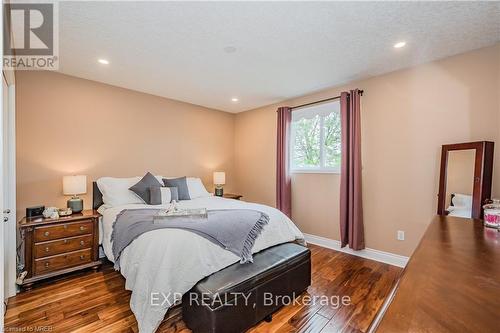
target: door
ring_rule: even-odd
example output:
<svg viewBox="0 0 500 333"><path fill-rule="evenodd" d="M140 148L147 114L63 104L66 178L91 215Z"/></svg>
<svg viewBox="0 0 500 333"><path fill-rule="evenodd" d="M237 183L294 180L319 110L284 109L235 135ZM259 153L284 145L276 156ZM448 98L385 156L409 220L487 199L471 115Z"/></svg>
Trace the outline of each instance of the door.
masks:
<svg viewBox="0 0 500 333"><path fill-rule="evenodd" d="M2 304L0 308L1 312L0 321L0 329L3 333L4 329L4 321L5 305L4 298L5 300L4 284L4 250L5 244L4 239L4 226L0 227L0 240L2 240L2 244L0 247L0 299L2 300ZM0 175L2 175L0 178L0 196L0 221L3 221L4 217L3 210L3 183L2 185L3 178L3 170L1 169L3 164L3 151L0 155ZM0 117L0 121L3 123L3 114L5 102L4 101L4 92L7 84L2 74L2 86L1 109L2 117ZM4 124L0 124L0 149L4 150L3 149L3 125ZM0 18L0 22L3 28L3 4L2 6ZM0 37L1 43L3 46L3 32ZM2 62L3 60L3 51L2 53ZM2 224L5 222L0 222Z"/></svg>
<svg viewBox="0 0 500 333"><path fill-rule="evenodd" d="M16 229L17 219L16 221L15 178L15 108L15 77L13 71L2 71L2 91L0 105L0 213L0 250L0 297L1 301L0 331L3 331L4 318L6 299L11 296L15 295L17 288L15 283L16 277L16 240L17 236ZM1 7L0 24L3 28L4 10L4 6ZM0 45L3 45L3 32L0 36Z"/></svg>
<svg viewBox="0 0 500 333"><path fill-rule="evenodd" d="M16 291L15 278L16 280L16 230L15 175L15 90L14 84L8 84L4 75L2 77L2 113L0 129L1 131L0 139L1 141L0 145L2 160L0 164L0 189L0 209L3 227L0 239L3 239L2 253L3 257L0 259L3 264L2 281L1 285L2 300L6 300L9 297L15 295Z"/></svg>
<svg viewBox="0 0 500 333"><path fill-rule="evenodd" d="M2 246L0 246L0 295L2 302L1 309L2 313L0 321L0 328L3 332L4 321L5 305L4 298L5 300L5 289L4 268L5 264L4 257L5 259L4 253L6 248L4 226L7 223L1 222L3 227L0 227L0 240L2 240ZM0 117L0 149L2 152L0 155L2 160L0 164L0 174L3 175L3 168L2 169L3 161L3 115L5 107L5 96L7 86L4 78L2 81L2 110L2 117ZM3 213L4 210L3 205L3 176L0 179L0 188L2 189L0 192L0 217L3 222L5 217Z"/></svg>

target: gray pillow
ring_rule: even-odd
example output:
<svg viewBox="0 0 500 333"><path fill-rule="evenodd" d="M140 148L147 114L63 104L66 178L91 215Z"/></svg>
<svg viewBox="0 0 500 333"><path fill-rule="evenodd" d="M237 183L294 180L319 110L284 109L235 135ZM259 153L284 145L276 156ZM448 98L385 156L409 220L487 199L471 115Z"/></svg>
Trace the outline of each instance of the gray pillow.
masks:
<svg viewBox="0 0 500 333"><path fill-rule="evenodd" d="M170 189L171 193L171 201L179 201L178 188L176 187L167 187Z"/></svg>
<svg viewBox="0 0 500 333"><path fill-rule="evenodd" d="M150 199L151 205L158 205L162 204L162 193L161 189L166 187L159 187L155 186L156 187L151 187L149 188L150 192ZM178 201L178 192L176 187L167 187L170 191L171 195L171 201Z"/></svg>
<svg viewBox="0 0 500 333"><path fill-rule="evenodd" d="M185 177L179 177L181 178L167 179L163 178L163 181L166 187L177 187L178 193L178 199L181 200L190 200L190 198L187 183L187 178Z"/></svg>
<svg viewBox="0 0 500 333"><path fill-rule="evenodd" d="M161 187L155 186L149 188L150 194L150 204L153 205L159 205L162 203L161 196Z"/></svg>
<svg viewBox="0 0 500 333"><path fill-rule="evenodd" d="M150 195L150 187L161 187L162 185L149 171L140 181L131 187L129 189L139 196L146 204L151 204Z"/></svg>

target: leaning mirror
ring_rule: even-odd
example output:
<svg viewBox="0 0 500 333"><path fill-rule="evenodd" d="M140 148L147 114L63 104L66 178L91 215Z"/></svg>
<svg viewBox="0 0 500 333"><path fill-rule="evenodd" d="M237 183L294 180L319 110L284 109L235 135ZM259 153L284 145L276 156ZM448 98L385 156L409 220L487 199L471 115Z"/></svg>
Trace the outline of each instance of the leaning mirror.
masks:
<svg viewBox="0 0 500 333"><path fill-rule="evenodd" d="M471 149L466 149L464 150L459 150L449 151L448 155L446 191L446 214L452 216L471 218L472 214L472 205L474 178L475 150Z"/></svg>
<svg viewBox="0 0 500 333"><path fill-rule="evenodd" d="M438 200L438 214L467 218L482 218L482 206L491 195L491 182L493 162L493 155L494 143L485 141L442 145L440 178Z"/></svg>

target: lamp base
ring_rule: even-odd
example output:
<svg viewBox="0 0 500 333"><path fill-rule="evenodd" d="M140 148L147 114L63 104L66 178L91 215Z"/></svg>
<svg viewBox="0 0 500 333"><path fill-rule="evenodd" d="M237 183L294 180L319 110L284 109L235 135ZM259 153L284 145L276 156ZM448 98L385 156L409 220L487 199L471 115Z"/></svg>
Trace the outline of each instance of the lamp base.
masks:
<svg viewBox="0 0 500 333"><path fill-rule="evenodd" d="M81 198L77 197L73 197L67 201L67 207L71 209L73 213L80 213L83 209L83 201Z"/></svg>
<svg viewBox="0 0 500 333"><path fill-rule="evenodd" d="M222 197L223 195L223 189L221 186L220 188L216 187L215 190L215 196L217 196Z"/></svg>

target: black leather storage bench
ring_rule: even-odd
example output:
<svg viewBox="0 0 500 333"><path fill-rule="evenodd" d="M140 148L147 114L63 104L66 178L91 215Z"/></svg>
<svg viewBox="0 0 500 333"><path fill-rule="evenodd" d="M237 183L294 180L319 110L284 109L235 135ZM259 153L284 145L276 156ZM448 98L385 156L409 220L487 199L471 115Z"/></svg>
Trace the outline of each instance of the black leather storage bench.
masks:
<svg viewBox="0 0 500 333"><path fill-rule="evenodd" d="M254 262L250 264L234 264L202 280L187 293L183 296L182 303L183 319L189 328L196 333L208 332L213 333L232 333L243 332L264 319L270 320L272 313L304 292L310 284L311 278L311 256L309 248L293 243L285 243L264 250L254 255Z"/></svg>

